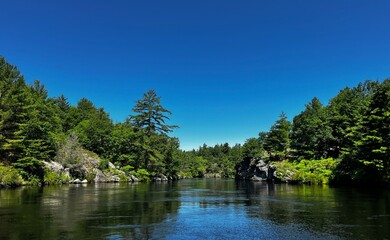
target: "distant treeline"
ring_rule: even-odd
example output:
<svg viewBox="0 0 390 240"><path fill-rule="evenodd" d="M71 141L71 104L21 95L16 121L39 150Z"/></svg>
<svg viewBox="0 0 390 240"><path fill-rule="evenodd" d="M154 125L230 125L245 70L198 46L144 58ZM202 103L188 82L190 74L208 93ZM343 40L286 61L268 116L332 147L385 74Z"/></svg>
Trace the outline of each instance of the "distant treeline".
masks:
<svg viewBox="0 0 390 240"><path fill-rule="evenodd" d="M230 146L226 143L212 147L205 145L194 151L182 151L179 147L179 139L167 135L179 126L166 124L171 112L161 105L161 97L151 90L135 103L132 114L122 123L113 123L108 114L103 108L97 108L90 100L83 98L74 106L70 105L65 96L50 97L43 84L38 81L31 85L27 84L17 68L0 56L0 183L22 178L25 183L42 183L46 172L42 161L57 161L77 175L78 155L63 154L81 149L97 154L100 158L99 168L106 169L110 162L126 173L133 174L142 179L162 175L173 177L233 177L235 173L235 165L245 157L262 158L270 161L299 163L303 159L310 160L331 158L339 160L332 175L333 182L352 183L376 182L380 183L389 182L390 138L390 80L379 81L366 81L353 88L345 88L324 107L316 97L307 104L305 110L295 117L292 123L287 120L287 116L283 112L268 132L261 132L257 138L250 138L242 145Z"/></svg>

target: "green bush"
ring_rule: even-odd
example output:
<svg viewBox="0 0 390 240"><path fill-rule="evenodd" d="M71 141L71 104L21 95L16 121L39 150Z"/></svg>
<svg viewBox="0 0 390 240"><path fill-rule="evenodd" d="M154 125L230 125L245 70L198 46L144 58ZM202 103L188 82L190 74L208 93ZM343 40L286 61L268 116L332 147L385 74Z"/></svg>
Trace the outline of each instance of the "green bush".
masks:
<svg viewBox="0 0 390 240"><path fill-rule="evenodd" d="M13 187L18 186L23 184L23 179L21 175L19 174L17 170L11 167L7 167L3 166L0 165L0 183L3 185L9 186Z"/></svg>
<svg viewBox="0 0 390 240"><path fill-rule="evenodd" d="M44 169L42 161L39 160L33 157L23 157L25 158L18 159L13 165L14 168L18 170L23 179L27 181L31 184L38 185L40 184L44 177Z"/></svg>
<svg viewBox="0 0 390 240"><path fill-rule="evenodd" d="M109 168L109 160L105 159L101 158L103 159L100 159L99 163L98 168L102 170L105 170Z"/></svg>
<svg viewBox="0 0 390 240"><path fill-rule="evenodd" d="M147 170L143 169L140 169L136 171L132 171L131 174L135 176L139 181L144 182L149 182L150 180L150 174Z"/></svg>
<svg viewBox="0 0 390 240"><path fill-rule="evenodd" d="M282 181L291 182L305 183L314 184L327 184L332 174L332 173L339 161L332 158L316 160L302 160L298 162L292 162L288 161L278 162L272 163L276 168L275 176Z"/></svg>
<svg viewBox="0 0 390 240"><path fill-rule="evenodd" d="M70 178L63 173L58 171L52 171L48 169L45 169L44 182L45 184L52 185L56 185L65 183L69 182Z"/></svg>
<svg viewBox="0 0 390 240"><path fill-rule="evenodd" d="M127 174L132 174L133 172L133 167L129 165L128 165L121 167L121 170Z"/></svg>
<svg viewBox="0 0 390 240"><path fill-rule="evenodd" d="M94 182L95 181L96 173L97 172L89 172L85 174L85 179L90 183Z"/></svg>

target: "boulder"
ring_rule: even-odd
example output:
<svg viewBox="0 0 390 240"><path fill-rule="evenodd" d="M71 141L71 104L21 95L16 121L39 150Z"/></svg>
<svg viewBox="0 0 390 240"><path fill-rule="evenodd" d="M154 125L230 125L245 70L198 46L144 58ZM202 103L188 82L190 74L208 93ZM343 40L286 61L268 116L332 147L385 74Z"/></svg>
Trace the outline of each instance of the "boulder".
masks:
<svg viewBox="0 0 390 240"><path fill-rule="evenodd" d="M95 183L104 182L109 182L108 176L105 174L99 169L98 172L97 170L95 176L94 181Z"/></svg>
<svg viewBox="0 0 390 240"><path fill-rule="evenodd" d="M247 157L236 166L236 179L244 179L256 181L271 181L275 178L274 177L275 168L269 164L264 161L264 159L258 158L251 158Z"/></svg>
<svg viewBox="0 0 390 240"><path fill-rule="evenodd" d="M115 176L112 176L110 181L113 182L119 182L120 180L120 179L117 175L113 175Z"/></svg>
<svg viewBox="0 0 390 240"><path fill-rule="evenodd" d="M115 165L113 163L109 162L109 168L114 169L116 169Z"/></svg>
<svg viewBox="0 0 390 240"><path fill-rule="evenodd" d="M57 171L61 172L64 171L64 167L59 163L54 161L50 161L50 162L43 161L43 163L45 166L46 167L52 171Z"/></svg>
<svg viewBox="0 0 390 240"><path fill-rule="evenodd" d="M81 184L81 180L77 179L75 181L74 179L72 183L75 184Z"/></svg>
<svg viewBox="0 0 390 240"><path fill-rule="evenodd" d="M153 177L152 180L156 182L167 181L168 181L168 179L165 175L161 174L160 175Z"/></svg>
<svg viewBox="0 0 390 240"><path fill-rule="evenodd" d="M130 178L132 182L138 182L139 181L138 178L137 178L133 175L131 175Z"/></svg>
<svg viewBox="0 0 390 240"><path fill-rule="evenodd" d="M70 173L70 169L69 168L65 168L63 174L64 172L64 174L67 178L71 178Z"/></svg>
<svg viewBox="0 0 390 240"><path fill-rule="evenodd" d="M88 182L88 180L84 179L84 180L80 182L83 184L89 183Z"/></svg>

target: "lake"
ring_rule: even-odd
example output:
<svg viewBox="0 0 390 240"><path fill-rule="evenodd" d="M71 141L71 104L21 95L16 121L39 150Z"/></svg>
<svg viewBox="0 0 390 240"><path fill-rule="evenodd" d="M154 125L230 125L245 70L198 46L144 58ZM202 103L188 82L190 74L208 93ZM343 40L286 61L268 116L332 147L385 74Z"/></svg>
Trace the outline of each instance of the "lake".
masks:
<svg viewBox="0 0 390 240"><path fill-rule="evenodd" d="M327 186L294 185L239 181L220 179L197 179L166 183L108 184L70 185L42 187L26 187L15 189L0 189L0 239L160 239L386 239L390 239L390 192L386 190L377 190L342 188L331 188Z"/></svg>

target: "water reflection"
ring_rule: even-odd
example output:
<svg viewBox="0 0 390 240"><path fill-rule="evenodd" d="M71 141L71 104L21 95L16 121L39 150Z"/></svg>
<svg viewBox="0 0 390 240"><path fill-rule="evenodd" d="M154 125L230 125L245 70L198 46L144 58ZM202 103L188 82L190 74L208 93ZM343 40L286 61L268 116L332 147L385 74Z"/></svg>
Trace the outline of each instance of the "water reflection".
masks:
<svg viewBox="0 0 390 240"><path fill-rule="evenodd" d="M39 188L27 187L13 190L5 189L0 190L0 239L206 239L230 239L234 238L257 239L310 239L314 238L331 239L386 239L390 234L390 195L388 190L373 190L330 188L326 186L311 186L279 184L213 179L200 179L198 180L185 180L173 183L147 184L117 184L77 185Z"/></svg>
<svg viewBox="0 0 390 240"><path fill-rule="evenodd" d="M167 218L171 218L176 214L179 207L178 193L172 184L138 184L134 185L128 184L83 185L38 188L26 187L21 189L0 191L0 239L89 239L117 236L114 238L135 238L139 239L148 238L153 228L153 224L161 223Z"/></svg>
<svg viewBox="0 0 390 240"><path fill-rule="evenodd" d="M294 185L257 182L237 182L237 189L244 189L248 199L247 204L248 205L247 212L249 217L272 220L271 221L280 225L289 225L298 224L311 231L321 233L327 233L343 237L357 239L387 239L390 235L390 229L387 227L390 223L390 195L388 190L379 190L332 188L325 186Z"/></svg>

